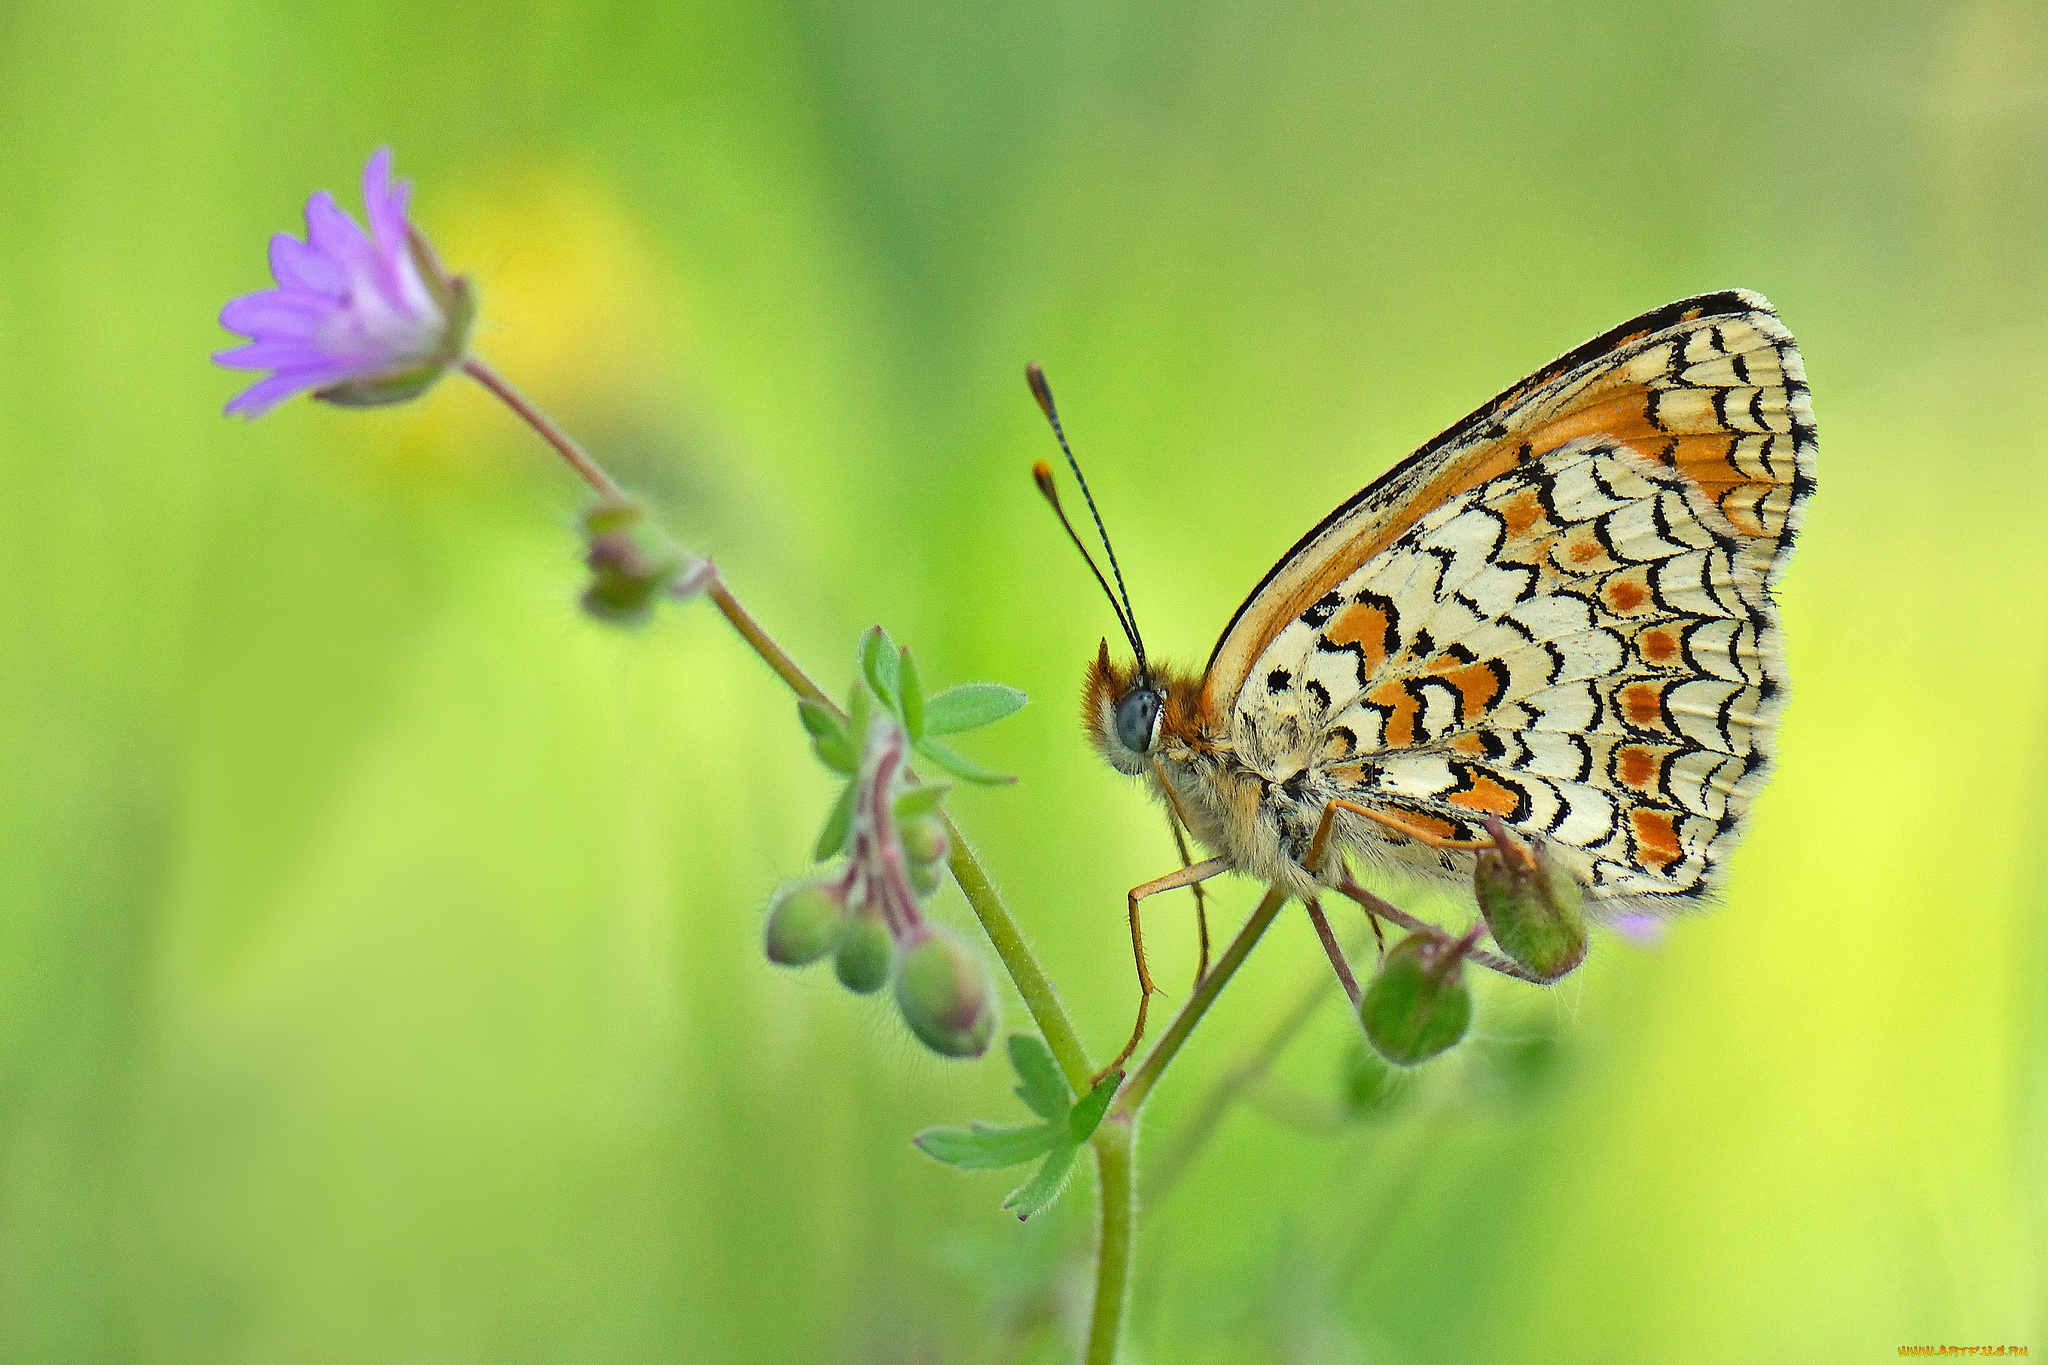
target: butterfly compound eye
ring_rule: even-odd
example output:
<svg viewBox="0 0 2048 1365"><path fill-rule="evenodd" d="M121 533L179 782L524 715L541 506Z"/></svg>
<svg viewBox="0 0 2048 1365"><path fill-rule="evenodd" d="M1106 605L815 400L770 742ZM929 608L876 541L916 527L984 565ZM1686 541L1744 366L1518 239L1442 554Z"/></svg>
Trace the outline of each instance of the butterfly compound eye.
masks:
<svg viewBox="0 0 2048 1365"><path fill-rule="evenodd" d="M1115 726L1118 740L1129 750L1143 754L1150 750L1162 703L1161 693L1148 688L1139 688L1127 693L1117 704L1115 712Z"/></svg>

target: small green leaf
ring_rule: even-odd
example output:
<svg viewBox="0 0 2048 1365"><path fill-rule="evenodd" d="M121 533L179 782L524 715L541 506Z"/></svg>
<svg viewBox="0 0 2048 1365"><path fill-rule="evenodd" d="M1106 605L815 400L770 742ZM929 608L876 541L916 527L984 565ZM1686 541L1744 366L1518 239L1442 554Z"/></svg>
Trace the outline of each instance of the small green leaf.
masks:
<svg viewBox="0 0 2048 1365"><path fill-rule="evenodd" d="M1119 1071L1106 1076L1078 1103L1074 1105L1068 1117L1071 1140L1077 1144L1088 1140L1101 1122L1123 1079L1123 1073Z"/></svg>
<svg viewBox="0 0 2048 1365"><path fill-rule="evenodd" d="M1073 1170L1079 1149L1077 1145L1063 1142L1048 1153L1044 1161L1032 1178L1004 1199L1003 1207L1016 1213L1021 1222L1051 1204L1062 1192Z"/></svg>
<svg viewBox="0 0 2048 1365"><path fill-rule="evenodd" d="M1013 714L1026 704L1026 694L1014 688L994 683L970 683L949 688L929 698L924 706L924 733L930 735L953 734L985 726Z"/></svg>
<svg viewBox="0 0 2048 1365"><path fill-rule="evenodd" d="M951 785L946 783L932 783L909 789L897 798L894 807L896 815L903 819L936 812L944 795L951 790Z"/></svg>
<svg viewBox="0 0 2048 1365"><path fill-rule="evenodd" d="M900 651L900 664L899 679L903 717L910 738L914 742L923 737L925 722L925 703L919 679L909 650L905 648Z"/></svg>
<svg viewBox="0 0 2048 1365"><path fill-rule="evenodd" d="M1014 1092L1030 1109L1046 1120L1058 1122L1067 1118L1071 1105L1071 1091L1057 1063L1043 1041L1035 1035L1021 1033L1010 1036L1007 1047L1011 1062L1021 1082Z"/></svg>
<svg viewBox="0 0 2048 1365"><path fill-rule="evenodd" d="M863 634L860 647L860 661L864 676L884 706L893 711L897 709L899 658L897 650L883 629L878 624Z"/></svg>
<svg viewBox="0 0 2048 1365"><path fill-rule="evenodd" d="M823 762L835 772L851 776L857 769L858 755L842 723L828 708L810 699L803 699L798 702L800 720L813 738L816 751Z"/></svg>
<svg viewBox="0 0 2048 1365"><path fill-rule="evenodd" d="M1013 776L999 773L981 766L929 736L915 745L916 752L943 769L964 780L982 785L1008 785L1018 780Z"/></svg>
<svg viewBox="0 0 2048 1365"><path fill-rule="evenodd" d="M844 723L824 704L809 698L801 698L798 702L800 720L807 732L815 738L822 738L831 735L845 736Z"/></svg>
<svg viewBox="0 0 2048 1365"><path fill-rule="evenodd" d="M941 1127L928 1129L915 1135L912 1142L927 1155L963 1170L994 1169L1022 1164L1048 1152L1066 1140L1059 1126L1049 1123L998 1128L978 1122L967 1128Z"/></svg>
<svg viewBox="0 0 2048 1365"><path fill-rule="evenodd" d="M822 830L814 852L815 860L822 862L838 853L843 848L849 831L853 811L855 783L848 782L843 788Z"/></svg>
<svg viewBox="0 0 2048 1365"><path fill-rule="evenodd" d="M863 681L856 680L849 691L848 714L849 718L847 727L851 746L857 755L863 752L867 743L875 708L874 694Z"/></svg>

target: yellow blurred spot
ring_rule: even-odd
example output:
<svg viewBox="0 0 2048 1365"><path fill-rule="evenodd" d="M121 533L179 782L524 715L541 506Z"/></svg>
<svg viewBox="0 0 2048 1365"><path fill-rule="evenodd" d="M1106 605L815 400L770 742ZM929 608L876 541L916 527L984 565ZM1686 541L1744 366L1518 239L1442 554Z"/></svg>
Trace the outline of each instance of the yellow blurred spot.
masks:
<svg viewBox="0 0 2048 1365"><path fill-rule="evenodd" d="M418 216L451 272L472 276L479 289L480 311L473 351L586 442L611 433L664 425L677 331L670 277L644 229L606 184L582 170L556 163L481 170L467 184L419 186L414 193ZM387 450L394 475L486 475L512 458L520 462L511 472L526 473L555 459L510 413L473 382L452 374L424 400L389 412L397 428Z"/></svg>

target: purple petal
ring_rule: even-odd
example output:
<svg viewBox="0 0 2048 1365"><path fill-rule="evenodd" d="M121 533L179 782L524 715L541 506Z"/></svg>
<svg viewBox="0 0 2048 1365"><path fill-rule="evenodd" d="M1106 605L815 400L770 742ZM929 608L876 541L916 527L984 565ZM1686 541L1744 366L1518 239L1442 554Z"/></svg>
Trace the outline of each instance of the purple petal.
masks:
<svg viewBox="0 0 2048 1365"><path fill-rule="evenodd" d="M257 382L233 398L223 409L223 416L239 415L251 420L266 413L283 401L306 388L299 380L282 376L274 376Z"/></svg>
<svg viewBox="0 0 2048 1365"><path fill-rule="evenodd" d="M321 323L333 315L341 305L327 295L281 290L271 290L242 296L228 302L220 313L221 326L256 340L309 340Z"/></svg>
<svg viewBox="0 0 2048 1365"><path fill-rule="evenodd" d="M291 370L298 369L326 368L338 362L336 356L307 342L291 340L258 341L217 353L211 358L217 363L230 368Z"/></svg>
<svg viewBox="0 0 2048 1365"><path fill-rule="evenodd" d="M270 263L273 275L278 284L286 288L307 289L339 299L346 295L346 275L336 264L290 234L280 233L273 236L270 246Z"/></svg>
<svg viewBox="0 0 2048 1365"><path fill-rule="evenodd" d="M225 406L223 413L228 416L239 415L251 420L262 415L293 395L310 389L313 385L295 376L279 375L261 380L240 393Z"/></svg>
<svg viewBox="0 0 2048 1365"><path fill-rule="evenodd" d="M380 147L374 152L366 165L363 176L363 197L366 213L379 253L388 260L397 257L407 249L406 208L410 187L409 182L402 180L394 182L391 176L392 154L388 147Z"/></svg>
<svg viewBox="0 0 2048 1365"><path fill-rule="evenodd" d="M338 206L328 192L322 190L309 198L305 212L309 243L314 250L327 257L346 275L366 273L376 259L374 249L355 220Z"/></svg>

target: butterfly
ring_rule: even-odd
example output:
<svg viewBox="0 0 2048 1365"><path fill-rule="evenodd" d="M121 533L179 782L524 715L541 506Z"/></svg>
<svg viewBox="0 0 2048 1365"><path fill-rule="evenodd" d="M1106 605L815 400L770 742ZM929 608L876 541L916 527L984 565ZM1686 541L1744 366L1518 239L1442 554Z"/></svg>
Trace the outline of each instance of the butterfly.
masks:
<svg viewBox="0 0 2048 1365"><path fill-rule="evenodd" d="M1773 592L1815 481L1816 432L1800 352L1764 297L1734 289L1680 300L1642 315L1563 355L1450 427L1325 517L1274 565L1230 619L1199 674L1147 658L1131 609L1095 568L1134 652L1131 662L1112 660L1105 641L1086 675L1082 716L1091 744L1116 771L1139 777L1212 857L1132 890L1129 906L1143 1000L1152 992L1138 929L1139 899L1234 870L1313 902L1322 888L1359 893L1349 863L1467 889L1491 817L1573 873L1595 918L1668 913L1712 894L1770 769L1787 679ZM1032 387L1058 434L1050 391L1033 366ZM1039 486L1059 510L1048 466L1039 465Z"/></svg>

